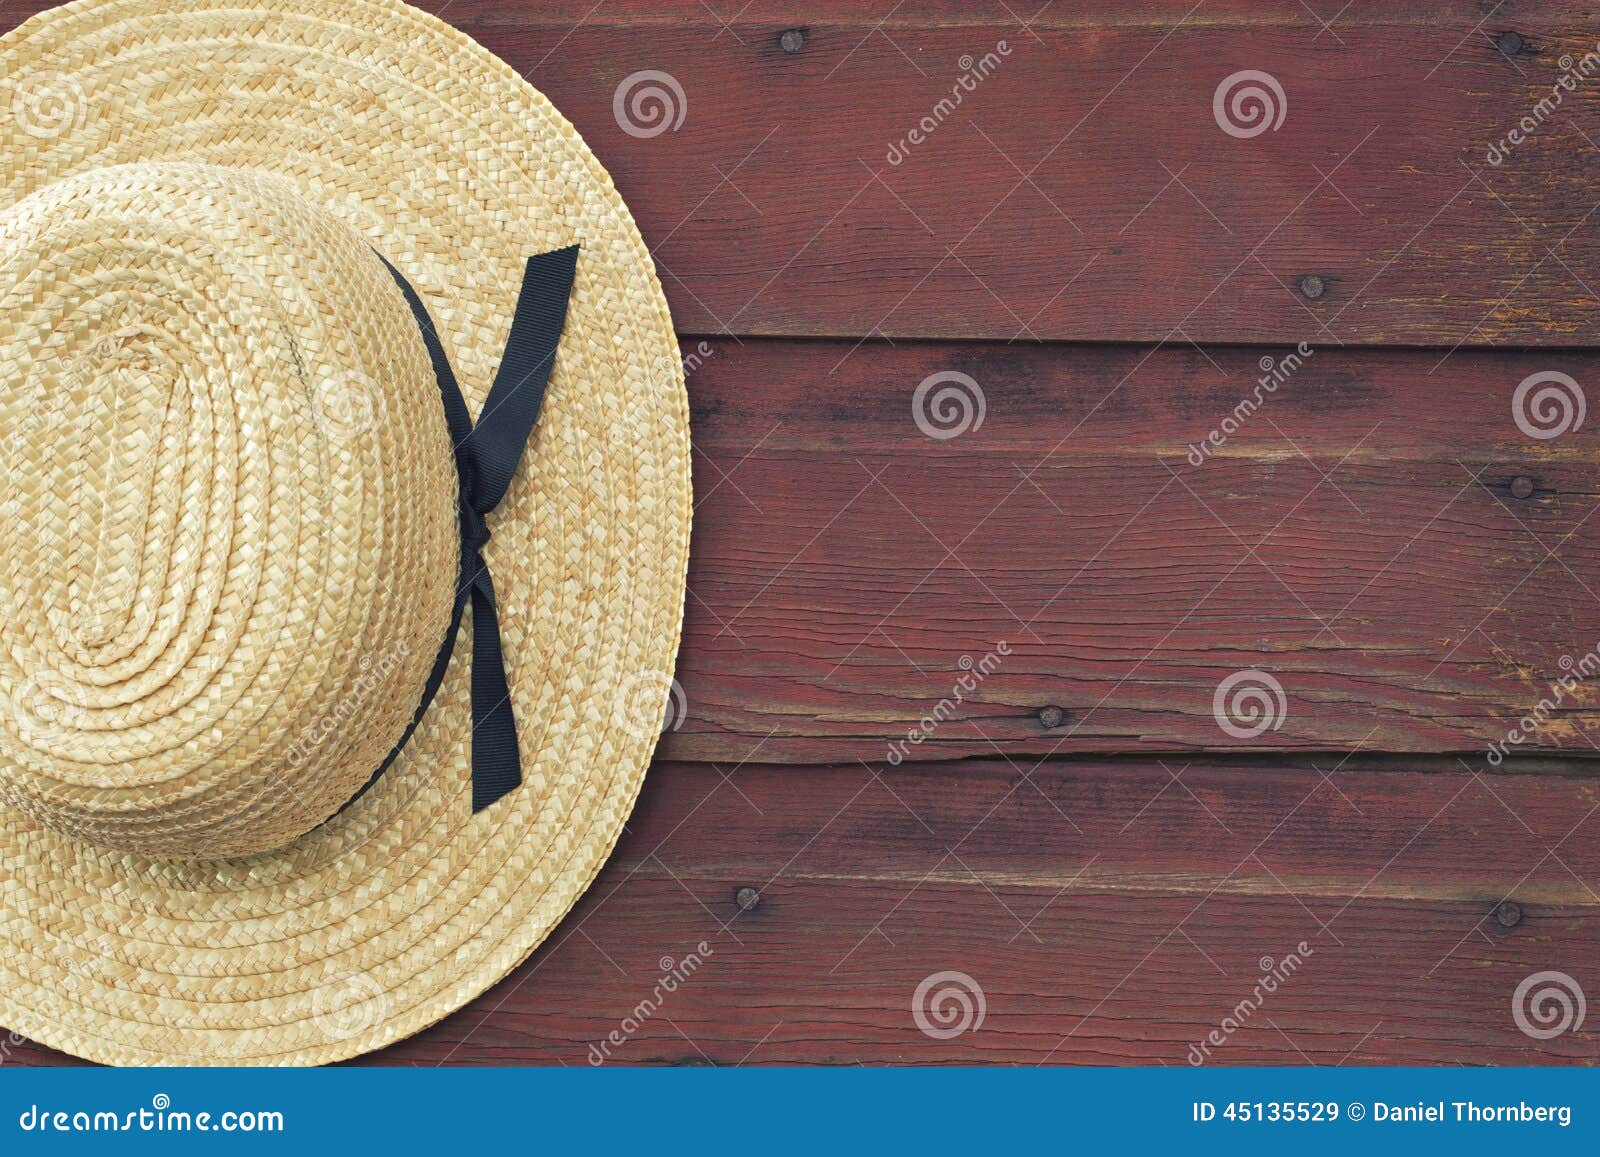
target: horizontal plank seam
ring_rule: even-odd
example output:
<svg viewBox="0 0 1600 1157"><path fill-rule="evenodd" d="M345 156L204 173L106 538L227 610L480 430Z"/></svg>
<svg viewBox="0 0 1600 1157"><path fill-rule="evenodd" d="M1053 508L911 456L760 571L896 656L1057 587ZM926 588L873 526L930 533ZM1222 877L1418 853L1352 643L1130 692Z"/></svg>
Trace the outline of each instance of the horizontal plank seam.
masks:
<svg viewBox="0 0 1600 1157"><path fill-rule="evenodd" d="M631 12L608 14L591 10L581 21L538 13L464 17L450 22L460 29L553 29L569 34L577 23L586 28L659 28L723 30L732 29L771 30L798 27L813 31L824 29L869 33L879 30L939 32L975 28L991 29L1000 34L1013 30L1020 36L1036 33L1090 33L1108 31L1172 32L1175 13L1145 16L1137 13L1085 14L1047 11L1023 21L1010 21L981 13L967 17L919 18L915 14L837 18L797 12L749 17L738 12L726 20L709 13L673 11L665 8L660 15ZM1257 32L1269 29L1326 31L1324 23L1311 16L1286 11L1242 18L1235 12L1208 16L1196 11L1184 16L1182 28L1191 31L1230 29ZM1417 29L1458 30L1466 27L1459 16L1394 11L1376 17L1368 14L1339 22L1338 30L1347 35L1370 29ZM1573 40L1583 39L1557 18L1531 11L1516 18L1518 29L1546 31Z"/></svg>
<svg viewBox="0 0 1600 1157"><path fill-rule="evenodd" d="M1245 896L1287 900L1324 899L1356 902L1399 901L1480 906L1486 918L1507 898L1502 880L1455 884L1417 881L1390 883L1365 877L1345 880L1312 879L1290 873L1255 877L1219 873L1145 873L1120 871L1004 872L931 872L919 869L834 872L790 869L762 886L768 890L796 884L854 884L1041 891L1059 896L1059 903L1067 903L1074 894L1164 896L1178 898L1205 895ZM655 866L655 857L633 862L623 856L611 866L630 878L726 883L730 879L762 880L773 865L756 863L674 864L669 871ZM1559 914L1600 915L1600 900L1576 881L1569 884L1524 882L1512 896L1521 906L1541 908L1530 916Z"/></svg>
<svg viewBox="0 0 1600 1157"><path fill-rule="evenodd" d="M1080 750L1033 754L1021 749L975 752L938 757L926 742L919 748L915 762L891 768L884 760L872 762L821 757L737 765L743 776L762 772L786 774L799 767L818 772L859 773L864 766L889 775L917 775L924 766L963 772L992 770L1001 778L1033 774L1037 769L1064 770L1075 764L1095 766L1114 765L1134 770L1159 770L1160 763L1182 760L1194 771L1286 772L1300 774L1414 774L1501 777L1543 777L1580 780L1600 780L1600 753L1551 749L1539 756L1508 755L1499 766L1488 765L1483 749L1457 752L1348 752L1341 749L1256 750L1232 752L1168 748L1134 751L1123 749L1103 751ZM668 755L659 762L665 765L712 767L729 765L731 760ZM828 735L823 740L862 738ZM961 740L969 745L980 740Z"/></svg>
<svg viewBox="0 0 1600 1157"><path fill-rule="evenodd" d="M786 331L751 329L708 331L691 328L675 330L679 343L717 340L787 343L850 343L853 350L877 347L896 352L926 346L994 347L999 350L1063 348L1137 352L1173 348L1172 338L1036 338L926 334L920 331L892 332L879 328L871 336L849 331ZM1450 353L1458 357L1484 356L1544 356L1600 352L1600 327L1589 340L1546 344L1449 342L1342 341L1320 349L1340 353ZM1182 349L1194 348L1215 352L1283 351L1286 341L1215 339L1182 344Z"/></svg>

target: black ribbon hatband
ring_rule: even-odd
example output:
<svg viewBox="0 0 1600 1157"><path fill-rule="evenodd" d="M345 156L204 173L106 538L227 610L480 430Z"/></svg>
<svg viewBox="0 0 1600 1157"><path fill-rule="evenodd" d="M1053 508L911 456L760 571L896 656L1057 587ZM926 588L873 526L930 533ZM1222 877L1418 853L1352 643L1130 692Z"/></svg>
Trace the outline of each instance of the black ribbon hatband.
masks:
<svg viewBox="0 0 1600 1157"><path fill-rule="evenodd" d="M420 705L397 745L363 788L363 793L388 769L409 740L443 683L466 605L472 605L471 740L472 809L475 813L488 807L522 784L520 754L500 635L494 587L482 550L491 538L486 519L505 496L540 412L566 318L579 247L575 245L529 258L504 355L477 422L473 422L437 332L423 301L402 274L380 254L416 318L437 379L460 481L461 570L450 626L427 682Z"/></svg>

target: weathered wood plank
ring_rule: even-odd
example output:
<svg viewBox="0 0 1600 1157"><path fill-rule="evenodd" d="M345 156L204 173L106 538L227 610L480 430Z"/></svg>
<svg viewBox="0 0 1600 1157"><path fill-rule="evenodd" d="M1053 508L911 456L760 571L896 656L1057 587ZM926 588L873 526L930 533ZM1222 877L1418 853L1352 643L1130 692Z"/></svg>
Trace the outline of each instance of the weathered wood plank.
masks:
<svg viewBox="0 0 1600 1157"><path fill-rule="evenodd" d="M807 343L727 342L689 347L699 503L681 677L687 700L664 749L675 758L787 761L880 760L928 715L942 717L907 758L928 759L1009 753L1264 747L1486 753L1600 640L1600 523L1596 511L1596 436L1587 426L1548 441L1528 437L1513 420L1513 394L1528 374L1556 368L1590 383L1600 378L1598 355L1375 353L1318 349L1199 467L1188 455L1253 390L1261 350ZM924 436L912 417L917 383L947 370L968 374L985 396L983 424L945 442ZM1267 671L1285 688L1279 728L1247 739L1223 731L1212 711L1219 682L1247 668ZM1590 685L1566 695L1524 746L1592 752L1599 701ZM978 662L1005 641L1011 653L951 710L963 662ZM1062 707L1063 722L1045 728L1036 713Z"/></svg>
<svg viewBox="0 0 1600 1157"><path fill-rule="evenodd" d="M1488 13L1481 4L1352 4L1327 28L1300 3L1050 6L1026 28L1006 5L863 3L721 5L556 3L430 0L551 95L612 171L656 253L678 325L686 332L857 336L1431 344L1587 344L1595 340L1600 230L1592 225L1594 140L1600 139L1600 81L1584 78L1554 111L1532 112L1562 72L1561 59L1595 47L1582 6L1556 3ZM1287 114L1279 130L1237 140L1217 126L1212 97L1223 78L1243 69L1268 70L1284 91ZM678 130L640 138L620 128L613 102L625 79L647 69L670 74L682 88L686 115ZM943 109L970 59L999 61L955 109ZM1531 137L1497 167L1486 155L1526 115L1538 116ZM927 118L938 126L897 165L887 155ZM804 46L792 53L778 46L782 31L804 26ZM1305 275L1322 277L1323 295L1308 300L1297 286ZM38 3L0 15L9 26Z"/></svg>
<svg viewBox="0 0 1600 1157"><path fill-rule="evenodd" d="M680 328L706 332L1119 340L1589 343L1600 252L1584 221L1594 205L1587 159L1600 132L1594 94L1583 87L1499 168L1486 163L1487 149L1551 90L1562 55L1591 49L1582 20L1561 8L1529 13L1522 45L1509 57L1492 42L1480 5L1451 5L1397 29L1375 4L1347 13L1326 33L1298 3L1227 7L1201 17L1190 5L1155 5L1132 17L1066 15L1027 29L993 4L983 25L945 5L909 10L888 4L847 5L837 18L808 19L802 51L781 51L782 14L747 13L725 30L716 19L650 27L645 39L560 15L534 27L497 20L475 31L556 98L610 166L656 252ZM1240 141L1218 129L1211 102L1219 81L1238 70L1267 68L1293 109L1278 131ZM679 78L689 112L679 130L640 140L619 129L612 100L623 79L647 67ZM1011 53L949 114L938 108L964 75L959 65L1004 43ZM900 164L887 158L926 118L940 123ZM1297 287L1307 274L1323 278L1323 296L1309 301Z"/></svg>
<svg viewBox="0 0 1600 1157"><path fill-rule="evenodd" d="M370 1060L377 1063L587 1063L590 1050L651 994L666 958L678 963L705 941L704 964L613 1057L619 1063L1139 1062L1177 1064L1252 991L1266 957L1303 963L1213 1055L1226 1063L1529 1063L1600 1061L1600 1038L1592 1027L1540 1043L1520 1033L1511 1015L1511 994L1526 975L1555 968L1592 989L1600 931L1600 795L1593 781L1570 777L1378 770L1254 765L1053 761L1038 767L994 761L903 768L883 776L868 768L657 766L616 855L574 914L526 966L453 1019ZM983 988L988 1011L982 1028L942 1042L922 1035L909 1012L917 983L942 970L965 971ZM13 1054L28 1063L59 1058L25 1047ZM734 896L751 886L761 902L743 911Z"/></svg>
<svg viewBox="0 0 1600 1157"><path fill-rule="evenodd" d="M1594 1031L1536 1043L1515 1028L1510 996L1523 976L1550 968L1587 978L1600 930L1600 898L1587 886L1600 866L1595 786L1568 779L1332 771L1329 776L1256 767L1210 767L1154 766L1047 764L1027 776L998 761L874 776L868 768L814 769L803 778L783 769L660 767L614 864L545 952L471 1010L377 1061L536 1059L576 1065L649 995L666 957L676 962L706 942L705 964L628 1043L612 1051L619 1063L1186 1063L1188 1051L1250 994L1268 956L1277 964L1306 943L1302 967L1213 1055L1226 1063L1413 1063L1595 1061L1600 1055ZM918 983L946 969L967 972L985 991L984 1027L943 1042L921 1034L909 1012ZM734 897L742 886L760 890L760 905L743 912Z"/></svg>

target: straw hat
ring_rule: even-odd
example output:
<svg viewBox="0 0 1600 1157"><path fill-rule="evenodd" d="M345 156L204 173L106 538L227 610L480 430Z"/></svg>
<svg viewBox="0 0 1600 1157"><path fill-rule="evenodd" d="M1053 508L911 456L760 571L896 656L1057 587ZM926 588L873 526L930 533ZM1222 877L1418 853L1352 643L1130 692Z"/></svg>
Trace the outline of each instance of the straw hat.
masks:
<svg viewBox="0 0 1600 1157"><path fill-rule="evenodd" d="M510 68L446 24L394 0L84 0L33 18L0 41L0 368L6 548L0 563L0 1024L39 1042L105 1063L323 1063L385 1046L442 1019L509 973L566 914L608 856L635 799L665 711L681 621L691 508L687 404L671 322L647 250L611 180L567 121Z"/></svg>

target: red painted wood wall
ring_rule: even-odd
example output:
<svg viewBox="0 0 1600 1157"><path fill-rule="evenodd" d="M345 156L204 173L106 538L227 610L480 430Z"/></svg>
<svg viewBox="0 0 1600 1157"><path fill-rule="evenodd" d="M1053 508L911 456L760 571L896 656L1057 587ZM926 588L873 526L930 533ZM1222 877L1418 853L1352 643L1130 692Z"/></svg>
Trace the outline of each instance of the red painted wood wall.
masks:
<svg viewBox="0 0 1600 1157"><path fill-rule="evenodd" d="M583 1064L689 952L705 963L610 1054L614 1063L1182 1063L1229 1017L1241 1022L1210 1055L1217 1063L1591 1063L1600 1058L1600 1020L1545 1038L1524 1032L1513 998L1530 975L1556 971L1600 998L1600 689L1566 689L1529 729L1519 722L1600 644L1600 416L1573 421L1600 385L1600 75L1583 72L1600 25L1581 3L1352 0L901 0L607 0L428 0L550 95L610 169L654 251L688 359L698 501L679 704L627 836L591 893L531 962L457 1016L371 1062ZM613 105L645 69L673 77L682 124L653 135L626 131ZM930 377L983 405L957 437L930 437L913 400ZM1228 106L1226 80L1247 69L1270 76L1268 125ZM1273 366L1299 363L1219 445L1196 452ZM1217 705L1218 688L1242 671L1270 716L1265 730ZM1518 404L1518 386L1537 374L1570 406ZM1241 1018L1238 1005L1294 954L1293 975ZM974 666L986 674L959 704L939 706ZM45 1064L64 1059L24 1044L12 1057Z"/></svg>

